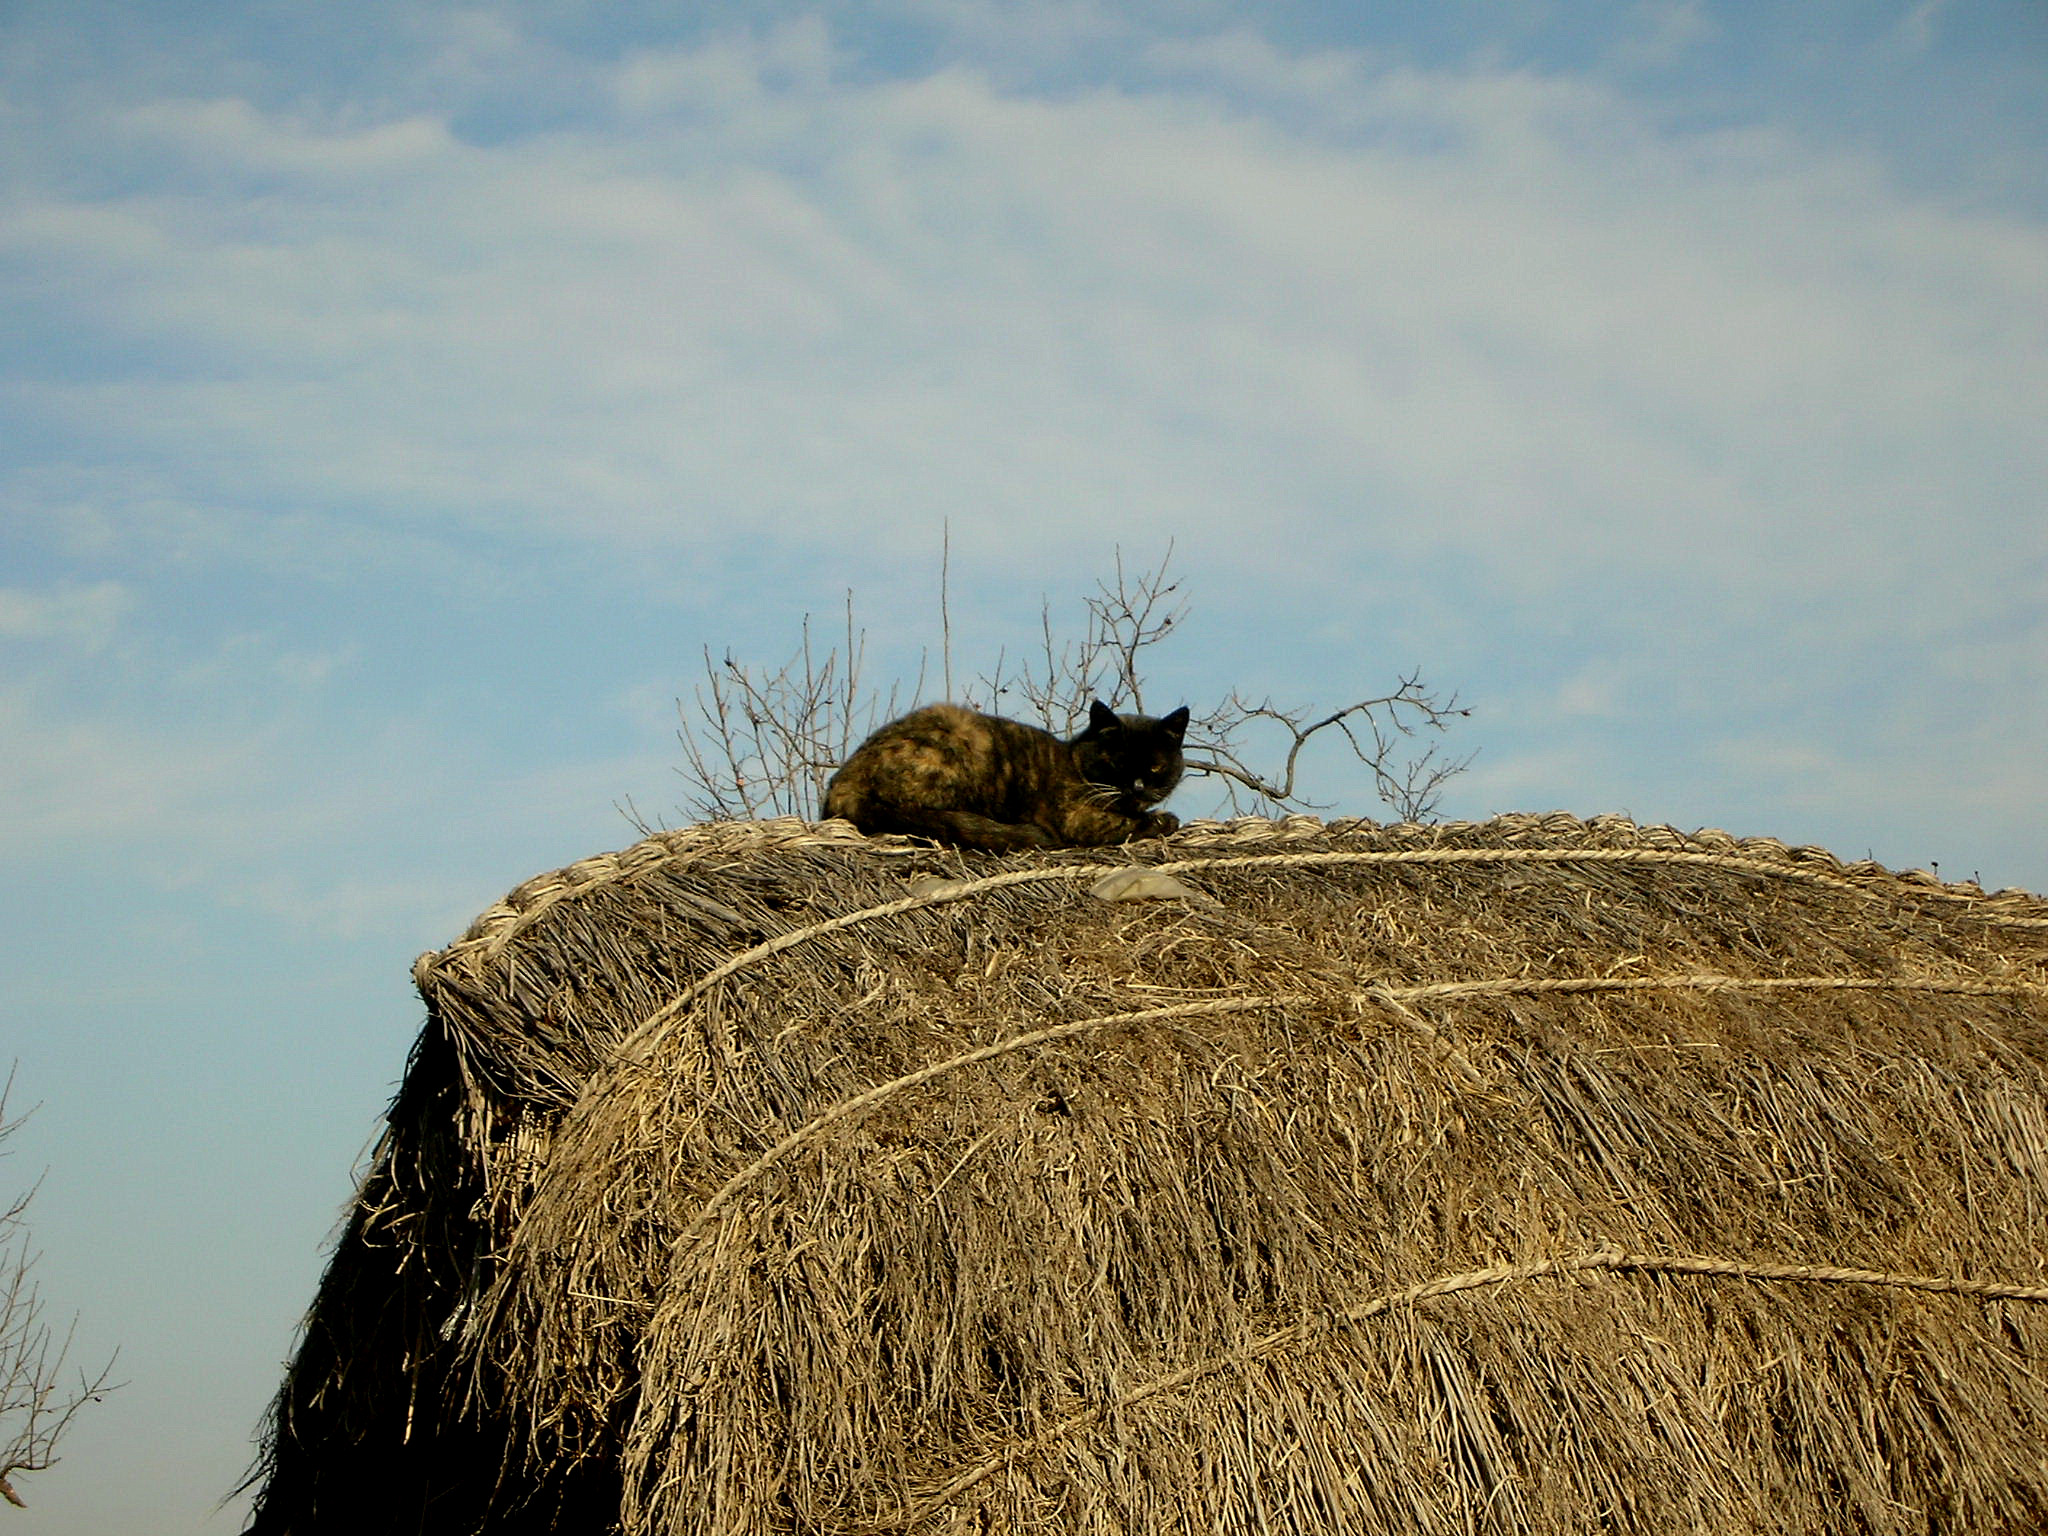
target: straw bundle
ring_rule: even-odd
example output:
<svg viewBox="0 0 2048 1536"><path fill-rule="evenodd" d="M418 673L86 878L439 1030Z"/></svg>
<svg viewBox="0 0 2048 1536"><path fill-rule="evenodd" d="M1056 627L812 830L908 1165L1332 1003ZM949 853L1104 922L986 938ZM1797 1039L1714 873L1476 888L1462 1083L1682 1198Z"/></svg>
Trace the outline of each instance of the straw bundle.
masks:
<svg viewBox="0 0 2048 1536"><path fill-rule="evenodd" d="M253 1532L965 1532L2023 1532L2048 1526L2048 905L1764 842L1549 815L1427 828L1313 821L1206 823L1132 849L982 856L792 821L695 827L529 882L415 972L430 1018L276 1407Z"/></svg>

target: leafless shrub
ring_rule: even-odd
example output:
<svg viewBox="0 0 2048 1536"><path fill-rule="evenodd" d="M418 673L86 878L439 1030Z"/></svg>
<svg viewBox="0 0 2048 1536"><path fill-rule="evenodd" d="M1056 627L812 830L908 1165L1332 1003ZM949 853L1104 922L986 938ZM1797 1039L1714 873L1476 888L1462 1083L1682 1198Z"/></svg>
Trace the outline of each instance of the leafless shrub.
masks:
<svg viewBox="0 0 2048 1536"><path fill-rule="evenodd" d="M874 727L923 701L925 661L907 692L896 685L880 696L862 684L866 632L857 626L849 593L842 639L820 655L806 614L797 654L771 670L705 651L703 680L678 707L687 811L704 819L815 816L830 774ZM1328 809L1303 791L1300 772L1304 751L1318 735L1340 740L1371 775L1378 797L1406 822L1431 818L1446 782L1466 767L1470 757L1447 757L1431 737L1471 712L1411 672L1390 691L1331 710L1285 706L1232 693L1189 728L1187 771L1219 780L1232 811ZM1113 576L1086 598L1078 636L1056 629L1049 604L1042 605L1039 643L1018 659L1005 652L958 695L958 702L1036 722L1064 737L1078 731L1093 698L1117 708L1145 710L1143 670L1154 649L1178 632L1190 609L1171 570L1171 545L1155 566L1133 572L1117 552ZM953 665L948 596L949 546L941 564L941 676L952 695Z"/></svg>
<svg viewBox="0 0 2048 1536"><path fill-rule="evenodd" d="M1242 808L1241 795L1248 794L1255 806L1327 808L1304 797L1297 788L1297 769L1303 750L1313 737L1328 730L1342 737L1354 757L1370 771L1378 797L1404 821L1424 822L1434 817L1444 784L1467 767L1472 757L1443 755L1438 742L1424 740L1418 752L1410 744L1427 732L1443 732L1453 720L1470 716L1454 695L1438 695L1412 672L1389 694L1356 702L1321 716L1311 708L1281 709L1268 700L1253 705L1234 691L1217 710L1199 721L1203 755L1190 755L1189 770L1223 778L1233 809ZM1249 765L1238 743L1261 723L1276 728L1288 738L1278 774L1264 776Z"/></svg>
<svg viewBox="0 0 2048 1536"><path fill-rule="evenodd" d="M1139 662L1148 649L1166 640L1189 612L1178 581L1170 578L1171 545L1156 567L1133 574L1126 571L1120 549L1115 556L1114 583L1102 582L1084 601L1085 619L1078 639L1057 637L1048 603L1041 604L1041 641L1038 650L1012 669L1006 654L1000 654L993 669L978 680L965 702L1002 712L1016 709L1009 697L1015 696L1038 723L1062 736L1077 733L1097 697L1114 708L1145 709Z"/></svg>
<svg viewBox="0 0 2048 1536"><path fill-rule="evenodd" d="M59 1338L44 1319L42 1299L32 1274L38 1256L31 1247L24 1217L37 1189L33 1185L0 1207L0 1497L19 1508L25 1505L13 1482L16 1475L43 1471L56 1464L56 1445L85 1403L97 1401L109 1389L112 1361L91 1379L79 1371L74 1384L67 1384L66 1364L76 1323ZM20 1127L23 1117L7 1118L6 1107L13 1085L12 1073L0 1091L0 1144Z"/></svg>

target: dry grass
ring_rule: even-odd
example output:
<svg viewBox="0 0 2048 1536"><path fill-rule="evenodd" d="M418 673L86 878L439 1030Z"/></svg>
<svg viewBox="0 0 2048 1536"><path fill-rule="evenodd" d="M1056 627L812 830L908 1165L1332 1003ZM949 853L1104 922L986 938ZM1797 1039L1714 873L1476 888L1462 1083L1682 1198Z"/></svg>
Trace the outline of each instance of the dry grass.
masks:
<svg viewBox="0 0 2048 1536"><path fill-rule="evenodd" d="M1100 902L1087 890L1125 851L973 856L793 822L716 825L663 836L528 884L415 971L431 1017L278 1406L254 1531L884 1532L2023 1532L2048 1523L2048 906L1767 844L1559 816L1429 828L1263 821L1201 826L1134 850L1214 901Z"/></svg>

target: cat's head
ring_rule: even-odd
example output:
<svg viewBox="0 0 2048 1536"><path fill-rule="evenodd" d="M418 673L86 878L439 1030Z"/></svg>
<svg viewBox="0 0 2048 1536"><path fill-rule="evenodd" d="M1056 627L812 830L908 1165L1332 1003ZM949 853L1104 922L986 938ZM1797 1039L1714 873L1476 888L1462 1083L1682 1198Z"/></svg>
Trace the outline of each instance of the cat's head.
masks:
<svg viewBox="0 0 2048 1536"><path fill-rule="evenodd" d="M1165 799L1179 783L1183 768L1182 745L1190 713L1186 705L1161 718L1115 712L1098 700L1091 704L1089 726L1072 741L1076 765L1085 780L1112 793L1120 808L1133 812L1154 806Z"/></svg>

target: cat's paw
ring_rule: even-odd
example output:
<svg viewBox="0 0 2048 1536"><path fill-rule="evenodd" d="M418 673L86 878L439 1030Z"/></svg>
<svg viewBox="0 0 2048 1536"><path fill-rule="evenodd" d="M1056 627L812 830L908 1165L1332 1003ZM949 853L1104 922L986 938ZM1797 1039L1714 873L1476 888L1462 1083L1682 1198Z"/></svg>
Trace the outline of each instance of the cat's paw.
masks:
<svg viewBox="0 0 2048 1536"><path fill-rule="evenodd" d="M1163 836L1171 834L1179 828L1180 820L1174 813L1163 811L1147 813L1140 826L1140 836Z"/></svg>

